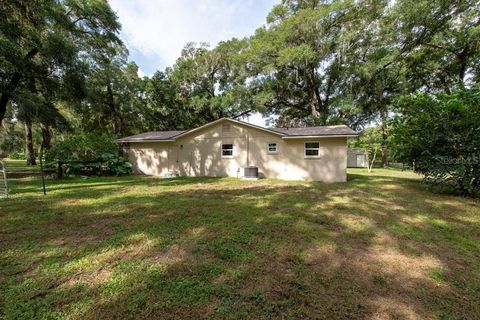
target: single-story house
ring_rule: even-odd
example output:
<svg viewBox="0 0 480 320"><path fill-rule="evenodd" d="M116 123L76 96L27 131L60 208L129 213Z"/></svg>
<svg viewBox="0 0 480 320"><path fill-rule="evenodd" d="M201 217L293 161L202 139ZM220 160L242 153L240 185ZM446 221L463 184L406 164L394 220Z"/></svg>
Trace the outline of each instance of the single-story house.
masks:
<svg viewBox="0 0 480 320"><path fill-rule="evenodd" d="M345 125L295 128L266 128L228 118L223 118L191 130L149 132L119 139L114 142L124 144L124 150L133 164L135 173L148 175L163 176L220 176L243 177L245 167L257 167L259 176L263 177L293 180L315 180L329 182L346 182L347 152L347 138L359 136L356 132Z"/></svg>
<svg viewBox="0 0 480 320"><path fill-rule="evenodd" d="M367 150L363 148L349 148L347 151L347 167L352 168L368 168L368 157Z"/></svg>

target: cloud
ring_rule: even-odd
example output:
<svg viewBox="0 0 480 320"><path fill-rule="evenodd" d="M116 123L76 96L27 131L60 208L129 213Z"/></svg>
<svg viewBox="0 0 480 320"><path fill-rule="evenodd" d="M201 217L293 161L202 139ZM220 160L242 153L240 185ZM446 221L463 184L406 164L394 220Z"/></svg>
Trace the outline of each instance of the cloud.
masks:
<svg viewBox="0 0 480 320"><path fill-rule="evenodd" d="M187 42L206 42L214 46L219 42L234 37L240 38L251 35L257 28L264 24L265 18L270 10L278 1L273 0L158 0L110 0L111 7L116 11L122 25L121 37L125 42L131 53L131 57L147 75L158 69L162 69L173 64L180 54L181 50Z"/></svg>

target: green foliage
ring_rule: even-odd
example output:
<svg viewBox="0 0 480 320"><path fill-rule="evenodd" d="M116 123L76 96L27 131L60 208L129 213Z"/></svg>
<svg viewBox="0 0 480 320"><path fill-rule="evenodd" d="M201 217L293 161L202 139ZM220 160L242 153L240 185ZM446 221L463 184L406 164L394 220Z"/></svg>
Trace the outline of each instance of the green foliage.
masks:
<svg viewBox="0 0 480 320"><path fill-rule="evenodd" d="M330 1L286 0L272 8L265 25L261 27L249 38L223 41L213 48L204 43L188 43L173 66L141 79L136 64L128 61L128 50L118 38L120 26L116 16L106 0L30 1L4 1L0 9L0 41L0 118L27 124L33 132L33 138L27 137L29 154L33 154L36 133L42 133L42 149L47 149L57 133L74 132L108 133L116 137L156 130L190 129L222 117L231 117L253 110L272 117L277 125L300 126L344 123L359 129L376 121L383 129L381 140L383 164L387 162L388 133L385 129L392 112L392 103L400 96L418 92L449 92L457 85L470 86L480 81L480 17L477 0L441 1L420 0L374 1L334 0ZM0 135L0 147L3 152L19 150L19 133L11 131L6 139Z"/></svg>
<svg viewBox="0 0 480 320"><path fill-rule="evenodd" d="M111 48L111 52L103 54L96 58L87 75L85 91L86 91L86 98L78 104L76 111L80 116L82 121L78 125L85 131L102 133L106 129L116 137L119 137L144 131L143 127L145 119L144 104L144 85L143 80L139 78L137 65L133 62L127 63L128 50L122 45L117 45Z"/></svg>
<svg viewBox="0 0 480 320"><path fill-rule="evenodd" d="M348 146L352 148L362 148L367 150L368 155L369 169L371 170L376 161L380 159L378 156L381 152L384 141L383 140L381 128L379 125L375 127L370 127L363 130L358 138L352 139L348 141Z"/></svg>
<svg viewBox="0 0 480 320"><path fill-rule="evenodd" d="M475 196L480 187L480 84L468 89L458 89L450 94L440 93L435 95L421 94L404 97L398 101L397 107L400 114L395 117L392 123L392 139L396 147L394 156L399 160L406 162L415 161L415 170L424 175L427 182L440 186L458 194Z"/></svg>
<svg viewBox="0 0 480 320"><path fill-rule="evenodd" d="M26 159L26 155L24 151L15 151L8 154L8 158L16 160L24 160Z"/></svg>
<svg viewBox="0 0 480 320"><path fill-rule="evenodd" d="M339 1L334 1L330 3L319 3L308 6L295 6L286 2L275 7L268 18L269 24L264 28L260 28L250 40L250 47L244 54L251 65L251 70L254 81L250 81L251 86L266 99L262 99L263 105L256 108L263 108L267 113L281 115L281 124L292 124L298 119L302 120L303 124L328 123L333 112L330 105L334 103L336 94L334 88L340 84L341 78L341 56L336 53L342 50L342 28L346 27L357 12L358 7L347 2Z"/></svg>
<svg viewBox="0 0 480 320"><path fill-rule="evenodd" d="M13 123L4 123L4 127L0 129L0 153L4 155L4 156L16 152L24 151L25 140L24 133L25 135L24 129L17 124Z"/></svg>
<svg viewBox="0 0 480 320"><path fill-rule="evenodd" d="M352 139L349 142L349 147L356 148L368 148L374 146L381 146L382 142L383 142L382 137L381 128L378 126L374 126L376 127L371 127L364 129L361 133L358 138Z"/></svg>
<svg viewBox="0 0 480 320"><path fill-rule="evenodd" d="M117 176L128 175L132 172L132 165L127 158L123 157L119 157L114 154L110 153L103 153L94 160L88 161L72 160L65 162L64 166L65 168L65 173L68 175L91 175L104 176L113 175Z"/></svg>
<svg viewBox="0 0 480 320"><path fill-rule="evenodd" d="M79 88L83 79L81 70L88 66L90 61L103 52L108 51L110 46L121 41L116 37L120 27L115 14L106 0L30 1L21 0L3 2L0 6L0 31L0 123L3 119L10 100L23 104L37 104L40 100L42 105L51 108L52 97L71 101L76 97L68 92L68 88Z"/></svg>
<svg viewBox="0 0 480 320"><path fill-rule="evenodd" d="M220 43L215 49L209 49L207 44L188 43L184 48L181 55L172 68L168 68L163 72L158 70L151 78L146 80L145 91L147 97L143 111L145 115L143 125L152 130L165 129L169 130L178 129L189 129L223 117L234 116L244 111L252 109L251 94L246 84L247 77L246 66L240 54L246 47L248 43L244 40L233 39Z"/></svg>
<svg viewBox="0 0 480 320"><path fill-rule="evenodd" d="M111 141L113 140L111 136L99 136L92 134L83 134L81 135L74 135L68 136L62 141L56 141L50 150L49 149L45 156L47 161L59 161L63 162L76 161L95 161L101 154L108 153L115 154L119 148Z"/></svg>
<svg viewBox="0 0 480 320"><path fill-rule="evenodd" d="M52 137L52 128L62 132L73 129L61 109L66 105L72 109L86 96L85 87L85 80L88 75L88 71L96 65L99 57L107 55L115 45L121 44L118 36L120 25L116 15L106 0L73 0L59 1L53 0L37 1L19 0L0 3L0 77L0 124L9 113L11 119L24 123L27 131L26 139L27 162L33 164L35 160L34 132L37 125L42 131L42 149L49 149Z"/></svg>
<svg viewBox="0 0 480 320"><path fill-rule="evenodd" d="M127 175L131 174L132 170L132 165L126 157L118 157L113 154L103 154L100 158L107 171L107 173L110 173L117 176Z"/></svg>
<svg viewBox="0 0 480 320"><path fill-rule="evenodd" d="M65 140L55 142L52 147L45 155L47 163L55 163L59 162L64 164L66 175L126 175L131 173L132 169L131 163L124 157L115 156L119 148L112 142L112 137L108 136L98 136L90 134L86 135L68 136Z"/></svg>
<svg viewBox="0 0 480 320"><path fill-rule="evenodd" d="M387 122L392 101L398 96L427 88L432 91L452 87L458 83L469 84L478 82L480 71L479 65L480 39L478 24L480 20L477 1L466 0L458 1L403 0L397 1L354 1L336 0L332 1L285 1L274 7L267 19L267 26L258 29L249 40L249 48L242 53L248 62L252 81L248 82L254 94L261 94L263 99L254 107L277 116L280 125L295 125L347 123L354 127L360 127L379 120L384 126Z"/></svg>

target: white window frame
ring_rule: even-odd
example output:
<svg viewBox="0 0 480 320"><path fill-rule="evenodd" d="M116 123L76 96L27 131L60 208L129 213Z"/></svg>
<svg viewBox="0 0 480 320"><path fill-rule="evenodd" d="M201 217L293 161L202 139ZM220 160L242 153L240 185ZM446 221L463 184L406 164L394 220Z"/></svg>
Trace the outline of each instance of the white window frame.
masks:
<svg viewBox="0 0 480 320"><path fill-rule="evenodd" d="M220 149L221 155L221 157L224 158L233 158L234 154L234 144L232 143L222 143L221 146L221 151ZM232 155L224 155L224 147L226 145L230 145L232 146L231 149L225 149L226 150L231 150Z"/></svg>
<svg viewBox="0 0 480 320"><path fill-rule="evenodd" d="M318 141L307 141L305 142L304 143L304 157L307 158L320 158L320 142ZM318 154L319 155L307 155L307 150L317 150ZM318 148L307 148L307 144L309 143L316 143L318 144Z"/></svg>
<svg viewBox="0 0 480 320"><path fill-rule="evenodd" d="M278 143L274 142L268 142L266 147L267 149L267 153L270 154L277 154L278 152ZM270 145L272 144L275 144L275 151L271 151L270 149Z"/></svg>

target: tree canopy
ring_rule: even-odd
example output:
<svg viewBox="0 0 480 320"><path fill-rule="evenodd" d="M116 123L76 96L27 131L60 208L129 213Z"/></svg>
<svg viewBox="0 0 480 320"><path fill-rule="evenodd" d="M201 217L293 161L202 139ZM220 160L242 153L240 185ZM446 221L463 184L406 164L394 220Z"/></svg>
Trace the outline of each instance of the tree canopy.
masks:
<svg viewBox="0 0 480 320"><path fill-rule="evenodd" d="M451 94L458 89L471 87L478 83L480 74L480 4L475 0L435 1L428 0L366 1L340 0L285 0L273 7L266 19L266 24L244 39L226 39L213 47L203 43L187 43L174 65L143 78L138 76L138 66L128 59L128 50L119 38L120 23L106 0L61 0L32 1L19 0L0 3L0 119L5 124L0 133L2 142L10 135L15 143L7 143L9 150L13 150L21 130L25 132L29 153L34 153L34 141L41 139L41 149L49 149L52 139L63 139L64 135L91 132L118 137L153 130L188 129L222 117L232 117L254 111L271 118L278 126L344 124L359 129L378 124L383 164L387 163L388 124L393 115L407 111L393 108L400 97L421 93L432 97L440 93Z"/></svg>
<svg viewBox="0 0 480 320"><path fill-rule="evenodd" d="M402 161L415 163L415 170L425 175L426 181L436 184L441 184L449 186L462 195L475 195L480 188L480 85L476 85L469 89L455 89L450 94L440 93L433 96L422 93L401 98L397 104L399 113L392 119L392 139L395 146L395 157Z"/></svg>

